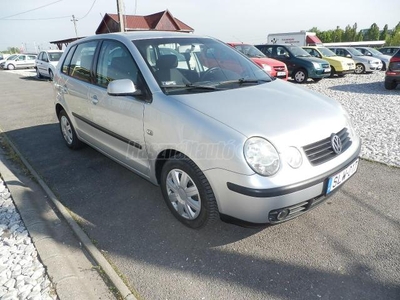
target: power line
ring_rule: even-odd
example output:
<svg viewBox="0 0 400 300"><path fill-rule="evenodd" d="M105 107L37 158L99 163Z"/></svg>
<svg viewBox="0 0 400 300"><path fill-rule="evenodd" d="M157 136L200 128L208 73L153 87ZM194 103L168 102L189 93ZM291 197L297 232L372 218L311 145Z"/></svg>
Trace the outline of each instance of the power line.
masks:
<svg viewBox="0 0 400 300"><path fill-rule="evenodd" d="M93 7L97 0L94 0L88 12L81 18L78 19L81 20L87 16L91 11Z"/></svg>
<svg viewBox="0 0 400 300"><path fill-rule="evenodd" d="M26 18L22 19L0 19L0 21L28 21L45 20L52 20L57 19L70 18L70 16L62 16L58 17L44 18L40 18L24 19Z"/></svg>
<svg viewBox="0 0 400 300"><path fill-rule="evenodd" d="M49 6L62 1L63 0L59 0L55 1L51 3L45 5L32 9L22 12L12 15L0 18L0 20L8 19L9 18L23 14L33 11Z"/></svg>

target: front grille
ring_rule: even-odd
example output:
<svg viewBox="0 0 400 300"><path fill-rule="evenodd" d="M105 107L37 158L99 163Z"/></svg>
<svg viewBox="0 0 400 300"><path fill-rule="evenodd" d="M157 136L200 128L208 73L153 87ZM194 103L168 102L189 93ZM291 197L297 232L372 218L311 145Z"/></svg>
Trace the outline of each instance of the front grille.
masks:
<svg viewBox="0 0 400 300"><path fill-rule="evenodd" d="M322 67L325 68L329 68L329 64L322 64Z"/></svg>
<svg viewBox="0 0 400 300"><path fill-rule="evenodd" d="M285 71L285 67L283 66L274 66L274 68L273 66L274 70L279 71Z"/></svg>
<svg viewBox="0 0 400 300"><path fill-rule="evenodd" d="M327 138L303 147L307 157L311 164L312 165L318 165L328 161L341 154L337 154L333 150L331 143L331 137L327 137ZM342 153L348 149L352 143L347 128L343 128L342 130L335 134L339 136L342 144L342 149L341 153Z"/></svg>

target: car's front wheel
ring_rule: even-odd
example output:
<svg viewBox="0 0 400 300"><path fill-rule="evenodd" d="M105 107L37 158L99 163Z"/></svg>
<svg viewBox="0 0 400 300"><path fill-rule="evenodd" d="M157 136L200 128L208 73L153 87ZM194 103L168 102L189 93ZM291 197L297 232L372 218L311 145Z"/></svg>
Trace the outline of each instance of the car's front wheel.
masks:
<svg viewBox="0 0 400 300"><path fill-rule="evenodd" d="M49 77L51 81L53 81L54 75L52 71L53 70L49 70Z"/></svg>
<svg viewBox="0 0 400 300"><path fill-rule="evenodd" d="M15 68L16 67L12 64L9 64L7 67L8 70L14 70Z"/></svg>
<svg viewBox="0 0 400 300"><path fill-rule="evenodd" d="M365 72L365 68L363 64L359 63L360 64L356 64L355 73L358 74L363 74Z"/></svg>
<svg viewBox="0 0 400 300"><path fill-rule="evenodd" d="M197 229L211 224L219 217L219 213L215 197L211 187L205 176L195 163L183 154L177 154L169 159L163 166L161 174L161 187L164 199L172 214L181 222L190 228Z"/></svg>
<svg viewBox="0 0 400 300"><path fill-rule="evenodd" d="M295 71L293 77L296 83L303 83L307 81L308 77L307 71L303 69L299 69Z"/></svg>
<svg viewBox="0 0 400 300"><path fill-rule="evenodd" d="M77 135L73 126L68 116L64 110L61 110L59 114L60 129L63 137L68 147L72 149L79 149L83 144L77 137Z"/></svg>

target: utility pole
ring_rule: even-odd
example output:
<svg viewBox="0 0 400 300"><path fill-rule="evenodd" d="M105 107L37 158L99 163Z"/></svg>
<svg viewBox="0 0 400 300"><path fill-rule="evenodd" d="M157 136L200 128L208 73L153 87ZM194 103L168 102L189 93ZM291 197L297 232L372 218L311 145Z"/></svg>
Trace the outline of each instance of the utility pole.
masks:
<svg viewBox="0 0 400 300"><path fill-rule="evenodd" d="M117 0L117 8L119 20L120 28L120 32L124 32L125 30L124 18L122 8L123 10L123 0Z"/></svg>
<svg viewBox="0 0 400 300"><path fill-rule="evenodd" d="M77 28L76 22L79 21L74 17L76 16L72 15L72 20L71 20L74 24L74 26L76 37L78 37Z"/></svg>

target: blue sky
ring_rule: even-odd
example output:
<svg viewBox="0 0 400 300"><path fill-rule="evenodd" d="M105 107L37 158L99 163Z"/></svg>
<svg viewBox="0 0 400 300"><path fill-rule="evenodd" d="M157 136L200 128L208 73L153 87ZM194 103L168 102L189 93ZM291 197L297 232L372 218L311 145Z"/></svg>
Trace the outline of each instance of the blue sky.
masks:
<svg viewBox="0 0 400 300"><path fill-rule="evenodd" d="M268 33L291 32L309 29L315 25L321 30L333 29L339 26L344 29L347 24L353 25L356 21L359 29L368 28L374 21L382 29L386 23L392 29L400 20L400 0L338 0L334 1L296 0L192 0L170 0L162 1L140 0L124 0L125 14L147 15L167 9L177 18L194 28L196 34L209 35L227 42L265 43ZM116 0L16 0L8 1L2 0L0 12L0 25L2 36L0 43L0 51L12 46L19 47L25 45L28 51L33 51L36 47L49 48L49 41L70 38L75 36L74 26L71 21L73 14L78 19L77 28L79 36L93 35L105 13L117 13Z"/></svg>

